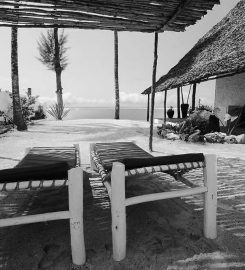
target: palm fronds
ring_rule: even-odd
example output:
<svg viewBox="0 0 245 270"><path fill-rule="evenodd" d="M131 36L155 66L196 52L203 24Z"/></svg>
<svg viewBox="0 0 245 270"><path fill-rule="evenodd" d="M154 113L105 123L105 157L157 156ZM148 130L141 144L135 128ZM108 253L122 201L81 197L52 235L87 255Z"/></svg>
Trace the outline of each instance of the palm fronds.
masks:
<svg viewBox="0 0 245 270"><path fill-rule="evenodd" d="M56 103L54 104L49 106L48 110L47 108L47 113L48 113L52 116L57 120L61 120L65 117L67 116L70 111L70 110L65 108L65 105L59 105Z"/></svg>
<svg viewBox="0 0 245 270"><path fill-rule="evenodd" d="M40 56L40 57L37 58L41 63L47 66L49 70L51 70L55 71L55 41L54 34L52 29L48 29L46 37L44 34L41 34L40 40L38 42L38 48ZM59 36L59 41L58 39L59 47L59 58L60 64L62 71L65 69L68 64L66 54L68 48L64 46L67 42L67 35L64 34L64 29Z"/></svg>

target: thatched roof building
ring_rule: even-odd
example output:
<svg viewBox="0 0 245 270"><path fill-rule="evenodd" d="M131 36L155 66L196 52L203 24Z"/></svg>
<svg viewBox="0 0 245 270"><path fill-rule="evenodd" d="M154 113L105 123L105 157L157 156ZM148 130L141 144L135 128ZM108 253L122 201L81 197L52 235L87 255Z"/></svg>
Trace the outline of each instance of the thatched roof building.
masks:
<svg viewBox="0 0 245 270"><path fill-rule="evenodd" d="M230 76L238 73L245 72L245 0L241 0L236 7L232 9L224 19L223 19L198 41L196 45L181 59L177 65L172 68L169 72L158 80L156 84L156 92L176 88L185 85L199 82L218 77L226 76ZM149 94L151 90L150 86L141 94Z"/></svg>
<svg viewBox="0 0 245 270"><path fill-rule="evenodd" d="M211 10L215 4L219 4L220 0L133 0L42 0L0 0L0 26L37 27L49 27L92 29L112 30L123 31L157 32L170 31L184 31L187 26L195 24L197 20L200 20L207 12L207 10Z"/></svg>

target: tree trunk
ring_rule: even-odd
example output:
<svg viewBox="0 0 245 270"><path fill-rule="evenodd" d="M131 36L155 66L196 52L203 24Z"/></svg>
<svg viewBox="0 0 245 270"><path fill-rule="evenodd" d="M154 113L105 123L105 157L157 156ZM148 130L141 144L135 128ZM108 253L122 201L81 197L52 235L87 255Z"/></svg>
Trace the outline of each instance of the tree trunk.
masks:
<svg viewBox="0 0 245 270"><path fill-rule="evenodd" d="M63 106L62 88L61 79L61 72L58 70L56 70L56 81L57 89L56 93L57 95L57 104L61 106Z"/></svg>
<svg viewBox="0 0 245 270"><path fill-rule="evenodd" d="M60 63L60 51L58 35L58 29L56 26L54 29L55 51L55 64L56 82L56 86L57 102L58 106L63 107L62 86L61 81L61 77L62 69ZM62 120L60 116L58 119L58 120Z"/></svg>
<svg viewBox="0 0 245 270"><path fill-rule="evenodd" d="M12 85L12 89L13 109L13 121L19 131L27 130L27 126L25 122L24 121L22 112L21 108L21 104L19 92L19 86L18 65L18 31L17 27L12 27L11 36L11 69Z"/></svg>
<svg viewBox="0 0 245 270"><path fill-rule="evenodd" d="M155 33L154 51L154 58L153 67L152 80L151 97L151 107L150 124L150 130L149 143L149 147L150 151L153 151L152 143L153 139L153 130L154 112L155 94L156 82L156 78L157 60L158 56L157 52L158 48L158 33Z"/></svg>
<svg viewBox="0 0 245 270"><path fill-rule="evenodd" d="M119 85L118 68L118 32L116 31L114 31L114 70L115 88L115 119L119 119L120 117L120 107L119 90Z"/></svg>

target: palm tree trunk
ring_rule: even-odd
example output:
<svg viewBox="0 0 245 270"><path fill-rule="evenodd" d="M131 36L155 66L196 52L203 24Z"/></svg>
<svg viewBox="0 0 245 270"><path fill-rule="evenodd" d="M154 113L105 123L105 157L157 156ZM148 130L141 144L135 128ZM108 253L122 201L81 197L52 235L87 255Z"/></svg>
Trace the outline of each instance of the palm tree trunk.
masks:
<svg viewBox="0 0 245 270"><path fill-rule="evenodd" d="M63 107L62 86L61 81L61 73L62 71L60 63L60 52L58 36L58 29L56 26L54 29L55 51L55 64L56 82L56 86L57 102L58 106ZM61 118L57 120L62 120Z"/></svg>
<svg viewBox="0 0 245 270"><path fill-rule="evenodd" d="M56 78L57 92L56 90L57 98L57 104L61 106L62 108L63 104L62 90L61 77L61 73L60 71L56 71Z"/></svg>
<svg viewBox="0 0 245 270"><path fill-rule="evenodd" d="M25 122L24 121L22 112L21 108L21 104L19 92L19 86L18 65L18 31L17 27L12 27L11 36L11 69L12 85L12 89L13 109L13 121L19 131L27 130L27 126Z"/></svg>
<svg viewBox="0 0 245 270"><path fill-rule="evenodd" d="M120 117L120 107L119 90L119 85L118 68L118 32L116 31L114 31L114 69L115 87L115 119L119 119Z"/></svg>

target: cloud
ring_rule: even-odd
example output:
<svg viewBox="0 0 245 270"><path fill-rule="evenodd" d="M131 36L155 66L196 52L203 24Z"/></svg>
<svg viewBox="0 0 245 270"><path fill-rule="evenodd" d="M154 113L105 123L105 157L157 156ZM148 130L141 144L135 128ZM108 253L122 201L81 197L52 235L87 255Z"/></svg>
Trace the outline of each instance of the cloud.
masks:
<svg viewBox="0 0 245 270"><path fill-rule="evenodd" d="M106 100L102 99L88 99L80 97L78 97L74 95L70 92L67 92L63 94L63 101L66 106L71 107L90 106L106 106L107 104ZM57 98L55 97L45 97L43 96L38 98L39 102L43 105L48 106L57 102Z"/></svg>
<svg viewBox="0 0 245 270"><path fill-rule="evenodd" d="M120 102L126 105L131 104L144 104L146 100L146 96L143 95L139 93L132 93L120 92Z"/></svg>
<svg viewBox="0 0 245 270"><path fill-rule="evenodd" d="M64 104L68 107L113 107L115 103L114 95L108 99L104 99L88 98L78 97L70 92L64 92L63 97ZM128 93L121 91L120 94L120 103L121 107L146 107L147 101L147 96L139 93ZM51 97L39 97L39 102L42 104L47 106L51 104L56 103L56 97L55 96ZM155 107L164 107L164 95L161 93L157 93L155 99ZM176 97L169 95L167 99L167 104L170 105L175 106L176 101Z"/></svg>

